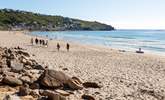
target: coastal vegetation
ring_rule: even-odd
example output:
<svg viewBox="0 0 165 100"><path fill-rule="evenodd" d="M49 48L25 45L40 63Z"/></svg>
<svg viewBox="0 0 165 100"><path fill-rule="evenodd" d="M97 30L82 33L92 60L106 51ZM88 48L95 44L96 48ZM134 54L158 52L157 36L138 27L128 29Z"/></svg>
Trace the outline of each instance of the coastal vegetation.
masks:
<svg viewBox="0 0 165 100"><path fill-rule="evenodd" d="M101 30L107 30L105 31L115 30L113 29L115 28L110 25L108 25L94 21L94 22L87 21L76 19L65 17L59 16L47 15L35 13L24 11L8 9L0 9L0 30L33 30L50 31L56 31L75 30L88 30L92 31Z"/></svg>

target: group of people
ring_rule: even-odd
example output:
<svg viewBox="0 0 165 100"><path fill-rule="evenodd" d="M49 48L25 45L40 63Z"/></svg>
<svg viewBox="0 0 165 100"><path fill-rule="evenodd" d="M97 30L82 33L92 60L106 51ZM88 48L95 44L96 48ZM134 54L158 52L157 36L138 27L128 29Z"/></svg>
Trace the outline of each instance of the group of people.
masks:
<svg viewBox="0 0 165 100"><path fill-rule="evenodd" d="M68 42L66 45L67 52L68 51L69 53L70 46ZM57 43L57 48L58 52L60 49L60 45L61 44Z"/></svg>
<svg viewBox="0 0 165 100"><path fill-rule="evenodd" d="M35 45L33 44L44 46L48 46L48 40L41 39L35 38L36 39L31 38L31 45ZM34 42L35 42L35 43L34 44Z"/></svg>
<svg viewBox="0 0 165 100"><path fill-rule="evenodd" d="M47 46L48 48L48 40L41 39L35 38L36 39L31 38L31 45L35 45L34 44L43 46ZM70 47L69 43L67 43L66 46L67 51L69 51ZM57 43L57 50L60 51L60 45L61 44Z"/></svg>

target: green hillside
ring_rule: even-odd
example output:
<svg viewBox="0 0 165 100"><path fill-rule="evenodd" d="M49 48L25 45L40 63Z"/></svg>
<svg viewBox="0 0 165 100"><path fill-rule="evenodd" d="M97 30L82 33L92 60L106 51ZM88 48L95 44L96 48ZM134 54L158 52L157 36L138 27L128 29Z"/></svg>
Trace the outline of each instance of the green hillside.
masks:
<svg viewBox="0 0 165 100"><path fill-rule="evenodd" d="M86 21L70 18L60 16L56 16L46 15L29 12L16 10L8 9L0 9L0 30L35 30L52 31L57 31L74 30L92 30L90 31L99 30L108 30L106 31L114 30L114 28L110 25L103 24L98 22L92 22Z"/></svg>

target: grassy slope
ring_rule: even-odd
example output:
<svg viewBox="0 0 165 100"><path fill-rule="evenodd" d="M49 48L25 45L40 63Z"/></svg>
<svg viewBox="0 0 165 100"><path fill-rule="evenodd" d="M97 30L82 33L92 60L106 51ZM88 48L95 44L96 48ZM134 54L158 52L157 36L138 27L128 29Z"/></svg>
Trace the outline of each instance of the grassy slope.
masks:
<svg viewBox="0 0 165 100"><path fill-rule="evenodd" d="M33 30L49 29L51 30L55 29L53 30L113 30L114 28L112 26L104 24L97 22L92 22L75 19L63 17L61 16L56 16L46 15L38 14L30 12L21 11L8 9L4 9L0 10L0 29L7 29L12 28L16 26L18 26L22 28L29 28L29 27Z"/></svg>

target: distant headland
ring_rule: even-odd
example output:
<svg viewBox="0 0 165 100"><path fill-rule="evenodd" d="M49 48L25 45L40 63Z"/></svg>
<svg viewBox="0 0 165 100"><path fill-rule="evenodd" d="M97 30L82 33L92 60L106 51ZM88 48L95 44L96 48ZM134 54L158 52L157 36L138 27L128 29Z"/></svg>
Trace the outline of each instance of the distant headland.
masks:
<svg viewBox="0 0 165 100"><path fill-rule="evenodd" d="M108 31L115 30L115 28L113 26L109 25L94 21L95 22L81 20L77 19L70 18L66 17L58 16L47 15L30 12L17 10L9 9L0 9L0 30L21 30L42 31L83 31L81 30L90 31Z"/></svg>

